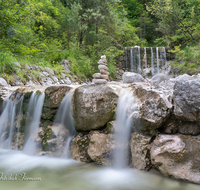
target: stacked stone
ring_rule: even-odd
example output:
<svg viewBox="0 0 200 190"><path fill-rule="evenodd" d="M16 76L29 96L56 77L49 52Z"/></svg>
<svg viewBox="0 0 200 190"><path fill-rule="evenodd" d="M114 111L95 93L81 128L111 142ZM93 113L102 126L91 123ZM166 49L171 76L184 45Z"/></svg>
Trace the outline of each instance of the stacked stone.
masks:
<svg viewBox="0 0 200 190"><path fill-rule="evenodd" d="M101 58L98 63L99 64L98 68L100 71L100 73L95 73L93 76L94 79L92 81L93 83L98 84L106 84L109 77L107 76L109 75L107 64L106 56L104 55L102 56L101 57Z"/></svg>

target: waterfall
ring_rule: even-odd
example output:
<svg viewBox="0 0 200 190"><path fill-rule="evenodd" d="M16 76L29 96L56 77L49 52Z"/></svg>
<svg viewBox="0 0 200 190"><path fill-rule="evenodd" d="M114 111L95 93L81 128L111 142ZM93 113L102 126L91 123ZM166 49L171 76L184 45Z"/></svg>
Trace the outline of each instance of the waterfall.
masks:
<svg viewBox="0 0 200 190"><path fill-rule="evenodd" d="M17 93L15 97L15 95L11 95L11 96L7 101L5 105L4 103L4 108L2 113L0 117L0 147L6 149L10 149L12 148L13 134L14 136L15 126L16 114L19 108L21 110L22 107L18 108L19 102L22 102L23 100L23 95L22 97L20 93ZM21 103L20 104L21 106Z"/></svg>
<svg viewBox="0 0 200 190"><path fill-rule="evenodd" d="M125 51L126 59L126 70L128 66L127 63L127 56L128 58L127 53L127 47L125 47Z"/></svg>
<svg viewBox="0 0 200 190"><path fill-rule="evenodd" d="M159 73L159 54L158 47L156 47L156 51L157 59L157 73Z"/></svg>
<svg viewBox="0 0 200 190"><path fill-rule="evenodd" d="M128 159L129 139L131 130L132 118L132 117L136 110L137 106L137 105L134 98L133 93L128 92L126 91L122 91L119 97L117 107L117 113L115 131L115 138L116 148L114 151L114 167L119 169L122 168L126 167L128 163Z"/></svg>
<svg viewBox="0 0 200 190"><path fill-rule="evenodd" d="M165 65L165 69L167 65L166 52L165 47L163 48L164 50L164 55Z"/></svg>
<svg viewBox="0 0 200 190"><path fill-rule="evenodd" d="M131 68L131 72L133 72L133 48L131 48L130 51L130 62L131 64L130 63Z"/></svg>
<svg viewBox="0 0 200 190"><path fill-rule="evenodd" d="M153 55L154 57L153 52L153 48L151 46L151 73L153 77L154 75L154 58Z"/></svg>
<svg viewBox="0 0 200 190"><path fill-rule="evenodd" d="M160 51L160 54L161 64L162 69L164 65L163 62L163 52Z"/></svg>
<svg viewBox="0 0 200 190"><path fill-rule="evenodd" d="M44 92L39 95L38 96L36 92L33 92L29 101L28 111L27 113L26 130L27 130L26 133L25 145L24 146L23 151L28 154L34 154L36 149L36 145L35 138L37 137L38 133L39 126L41 115L45 94Z"/></svg>
<svg viewBox="0 0 200 190"><path fill-rule="evenodd" d="M147 58L146 47L144 47L144 52L145 64L145 68L147 68Z"/></svg>
<svg viewBox="0 0 200 190"><path fill-rule="evenodd" d="M141 70L141 66L140 53L140 47L138 45L138 73L141 74L142 73Z"/></svg>
<svg viewBox="0 0 200 190"><path fill-rule="evenodd" d="M76 132L74 128L74 120L72 116L71 101L72 94L74 90L75 89L72 89L66 94L62 101L56 114L55 120L53 126L54 126L58 127L58 131L60 131L60 133L63 129L67 129L69 132L69 136L67 138L64 153L65 158L69 158L69 150L70 142L72 138L75 134Z"/></svg>

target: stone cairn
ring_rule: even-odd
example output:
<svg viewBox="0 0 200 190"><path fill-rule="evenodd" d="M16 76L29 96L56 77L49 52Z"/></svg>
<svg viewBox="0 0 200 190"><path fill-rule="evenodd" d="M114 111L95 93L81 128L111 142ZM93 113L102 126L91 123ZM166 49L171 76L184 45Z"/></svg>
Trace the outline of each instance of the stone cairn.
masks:
<svg viewBox="0 0 200 190"><path fill-rule="evenodd" d="M93 83L98 84L106 84L108 79L109 72L108 71L108 67L106 66L107 64L106 56L104 55L102 56L101 57L101 58L98 63L99 64L98 68L100 71L100 73L95 73L93 76L94 79L92 81Z"/></svg>

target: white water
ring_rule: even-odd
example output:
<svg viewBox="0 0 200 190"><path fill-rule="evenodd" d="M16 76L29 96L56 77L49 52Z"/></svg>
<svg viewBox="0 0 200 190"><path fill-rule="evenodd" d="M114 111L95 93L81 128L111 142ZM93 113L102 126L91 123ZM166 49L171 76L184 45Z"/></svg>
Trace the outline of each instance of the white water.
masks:
<svg viewBox="0 0 200 190"><path fill-rule="evenodd" d="M138 47L138 73L141 74L142 73L141 66L140 52L140 47Z"/></svg>
<svg viewBox="0 0 200 190"><path fill-rule="evenodd" d="M40 121L43 104L45 96L45 94L44 92L38 96L36 92L33 92L29 101L28 111L27 115L26 128L27 131L26 132L25 144L23 150L26 154L31 154L29 155L35 154L36 147L36 143L35 140L38 134L39 125Z"/></svg>
<svg viewBox="0 0 200 190"><path fill-rule="evenodd" d="M147 68L147 58L146 47L144 47L144 52L145 64L145 68Z"/></svg>
<svg viewBox="0 0 200 190"><path fill-rule="evenodd" d="M154 75L154 58L153 55L154 57L153 52L153 48L151 46L151 73L153 77Z"/></svg>
<svg viewBox="0 0 200 190"><path fill-rule="evenodd" d="M120 169L121 169L127 166L128 162L129 137L131 132L132 117L134 113L137 109L137 105L135 102L134 95L133 97L133 92L128 92L124 90L125 91L122 91L118 100L117 109L117 113L115 131L115 136L116 148L114 152L114 167Z"/></svg>
<svg viewBox="0 0 200 190"><path fill-rule="evenodd" d="M0 120L0 146L1 148L10 149L11 147L13 135L14 129L14 121L16 113L15 114L16 106L13 100L12 99L8 99L5 107L1 115Z"/></svg>
<svg viewBox="0 0 200 190"><path fill-rule="evenodd" d="M130 51L130 62L131 72L133 72L133 48L131 48Z"/></svg>
<svg viewBox="0 0 200 190"><path fill-rule="evenodd" d="M156 47L156 51L157 59L157 73L159 73L159 52L158 47Z"/></svg>
<svg viewBox="0 0 200 190"><path fill-rule="evenodd" d="M74 120L72 116L71 101L72 94L74 90L75 89L72 89L66 94L62 101L56 114L55 120L53 126L57 126L58 127L58 131L64 131L64 129L67 129L69 131L69 135L66 139L66 143L64 153L64 157L66 158L70 158L69 154L69 150L70 142L72 138L75 134L76 132L74 128Z"/></svg>

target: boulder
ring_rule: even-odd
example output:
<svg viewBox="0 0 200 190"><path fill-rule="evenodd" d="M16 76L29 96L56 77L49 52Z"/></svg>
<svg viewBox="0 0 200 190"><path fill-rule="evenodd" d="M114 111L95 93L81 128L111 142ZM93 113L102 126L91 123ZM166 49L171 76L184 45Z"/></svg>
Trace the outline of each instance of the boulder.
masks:
<svg viewBox="0 0 200 190"><path fill-rule="evenodd" d="M151 159L152 163L160 172L166 176L170 176L176 179L179 179L192 182L195 183L200 183L200 136L193 137L184 135L160 135L156 137L156 138L153 142L150 154L151 154Z"/></svg>
<svg viewBox="0 0 200 190"><path fill-rule="evenodd" d="M165 74L161 73L159 74L157 74L151 78L150 82L155 85L157 85L163 81L169 80L169 76Z"/></svg>
<svg viewBox="0 0 200 190"><path fill-rule="evenodd" d="M162 125L167 119L172 111L172 103L171 101L172 91L167 91L165 92L155 88L150 85L146 83L134 83L132 86L136 98L139 105L140 115L140 116L142 123L141 128L144 130L153 130L162 126Z"/></svg>
<svg viewBox="0 0 200 190"><path fill-rule="evenodd" d="M123 83L128 83L141 82L145 82L144 78L139 74L131 72L125 72L122 77L123 81Z"/></svg>
<svg viewBox="0 0 200 190"><path fill-rule="evenodd" d="M89 141L88 134L84 134L80 133L75 137L73 138L71 142L69 151L70 153L70 158L74 159L75 160L88 163L92 161L87 152L89 144Z"/></svg>
<svg viewBox="0 0 200 190"><path fill-rule="evenodd" d="M148 136L149 135L140 134L136 132L133 132L131 136L130 147L131 147L132 165L133 167L140 170L145 170L149 169L150 163L150 159L147 154L150 148L150 142L152 137Z"/></svg>
<svg viewBox="0 0 200 190"><path fill-rule="evenodd" d="M118 97L117 95L112 88L107 85L101 84L103 85L87 85L76 88L74 95L72 99L73 111L73 115L75 122L75 129L78 131L88 131L103 128L106 124L109 121L113 118L115 114L115 110Z"/></svg>
<svg viewBox="0 0 200 190"><path fill-rule="evenodd" d="M174 107L174 115L179 119L187 121L195 122L199 122L200 120L200 79L192 79L188 80L177 80L175 83L173 95Z"/></svg>
<svg viewBox="0 0 200 190"><path fill-rule="evenodd" d="M1 78L0 79L0 86L8 86L8 85L5 79Z"/></svg>
<svg viewBox="0 0 200 190"><path fill-rule="evenodd" d="M45 107L54 108L58 108L62 100L66 93L70 91L71 87L67 86L52 86L47 88L46 88L45 92L45 96L44 105Z"/></svg>
<svg viewBox="0 0 200 190"><path fill-rule="evenodd" d="M112 163L112 159L111 161L112 155L112 151L113 151L115 147L114 138L114 134L104 134L97 131L91 131L89 134L89 146L87 152L91 159L97 164L103 165L106 166L110 166Z"/></svg>
<svg viewBox="0 0 200 190"><path fill-rule="evenodd" d="M178 129L179 131L179 133L187 135L191 135L195 136L200 134L200 126L198 124L194 123L185 123L187 124L179 125Z"/></svg>

